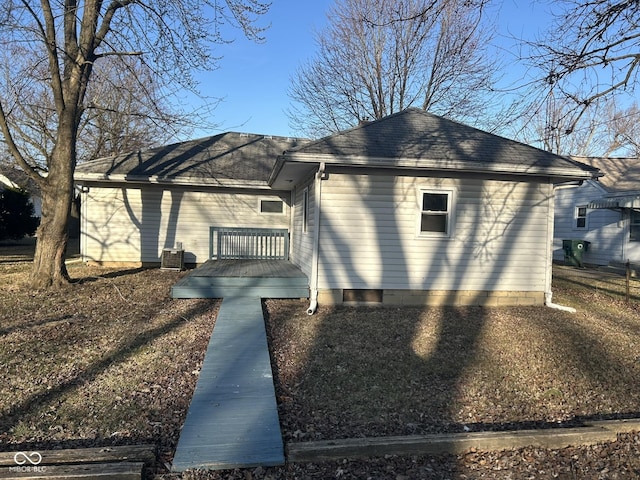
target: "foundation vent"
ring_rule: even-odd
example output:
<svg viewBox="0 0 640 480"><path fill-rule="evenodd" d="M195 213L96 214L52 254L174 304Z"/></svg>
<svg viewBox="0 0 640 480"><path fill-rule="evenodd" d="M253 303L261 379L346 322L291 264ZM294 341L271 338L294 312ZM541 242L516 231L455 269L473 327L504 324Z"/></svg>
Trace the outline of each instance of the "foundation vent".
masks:
<svg viewBox="0 0 640 480"><path fill-rule="evenodd" d="M348 303L382 303L383 299L383 291L380 289L343 289L343 302Z"/></svg>

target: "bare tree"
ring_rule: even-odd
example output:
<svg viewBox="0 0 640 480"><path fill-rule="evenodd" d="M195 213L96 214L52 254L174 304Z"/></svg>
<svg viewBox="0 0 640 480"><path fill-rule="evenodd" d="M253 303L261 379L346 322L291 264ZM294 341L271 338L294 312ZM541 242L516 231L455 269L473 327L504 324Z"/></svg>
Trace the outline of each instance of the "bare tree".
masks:
<svg viewBox="0 0 640 480"><path fill-rule="evenodd" d="M317 35L318 52L315 58L299 68L293 78L289 94L294 103L288 113L293 127L306 134L319 135L346 128L366 120L378 119L411 106L415 106L446 116L459 119L475 118L486 109L486 93L491 90L497 65L486 55L491 38L484 16L488 0L410 0L404 1L382 0L339 0L329 12L329 26Z"/></svg>
<svg viewBox="0 0 640 480"><path fill-rule="evenodd" d="M87 91L85 112L79 127L77 162L141 149L164 144L178 136L185 135L196 125L201 127L207 123L207 119L192 111L186 111L177 106L171 97L173 92L167 92L157 80L154 73L137 57L107 57L95 66L92 81Z"/></svg>
<svg viewBox="0 0 640 480"><path fill-rule="evenodd" d="M611 121L606 124L610 127L610 135L612 138L612 148L604 154L607 156L622 150L621 154L630 157L640 157L640 109L636 102L629 107L620 111L616 111L612 116Z"/></svg>
<svg viewBox="0 0 640 480"><path fill-rule="evenodd" d="M525 126L519 135L525 143L540 145L543 149L562 155L595 156L636 156L639 152L640 130L640 111L635 103L628 107L621 107L612 99L602 99L594 103L580 118L576 123L572 115L575 105L571 99L549 95L541 108L526 116ZM569 127L573 132L567 134Z"/></svg>
<svg viewBox="0 0 640 480"><path fill-rule="evenodd" d="M6 0L0 7L0 44L5 51L21 55L30 60L31 68L43 74L37 78L40 88L34 88L30 83L34 77L23 77L19 68L6 67L7 79L0 102L0 127L9 152L15 160L40 186L42 197L42 215L31 278L32 285L38 289L66 283L69 278L64 262L70 209L73 195L73 175L77 159L79 130L83 116L90 106L88 94L97 64L108 57L137 56L163 85L180 85L187 88L196 86L191 73L195 69L214 68L216 59L210 53L211 44L226 42L220 27L230 24L241 29L248 38L262 40L263 29L256 27L256 20L268 11L269 5L258 0L205 0L201 2L190 2L183 0L67 0L60 2L25 0ZM54 106L49 116L39 111L25 127L14 119L23 100L22 92L36 92L36 96L26 100ZM38 122L46 127L37 139L29 138Z"/></svg>
<svg viewBox="0 0 640 480"><path fill-rule="evenodd" d="M121 57L111 56L103 59L94 66L93 78L87 90L84 113L78 128L77 153L77 163L100 157L107 156L162 144L177 136L187 134L194 124L203 125L205 120L192 112L184 112L171 101L170 94L160 88L161 84L154 80L155 76L139 57ZM28 62L20 68L23 85L13 102L12 115L7 119L17 144L22 145L22 153L31 165L37 165L46 172L46 156L55 138L55 106L47 94L46 86L38 80L47 76L46 68L33 68L24 55L14 55L4 60L5 74L1 83L5 99L10 99L13 86L9 68L16 72L19 62Z"/></svg>
<svg viewBox="0 0 640 480"><path fill-rule="evenodd" d="M571 101L573 106L564 113L565 132L571 133L591 106L601 99L633 92L638 82L638 67L640 63L640 3L635 0L591 0L587 2L576 0L563 0L560 4L563 8L562 13L556 15L556 21L545 40L530 43L535 52L530 59L535 67L543 69L543 80L547 90L557 97L561 96Z"/></svg>

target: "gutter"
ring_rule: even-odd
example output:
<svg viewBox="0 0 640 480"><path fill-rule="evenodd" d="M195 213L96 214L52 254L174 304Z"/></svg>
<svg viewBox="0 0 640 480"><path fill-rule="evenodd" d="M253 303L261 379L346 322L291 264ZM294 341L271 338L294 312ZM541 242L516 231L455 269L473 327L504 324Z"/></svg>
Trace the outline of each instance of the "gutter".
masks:
<svg viewBox="0 0 640 480"><path fill-rule="evenodd" d="M310 285L310 303L306 314L313 315L316 311L318 304L318 274L319 252L320 220L322 180L325 178L325 163L321 162L314 179L314 229L313 234L312 259Z"/></svg>
<svg viewBox="0 0 640 480"><path fill-rule="evenodd" d="M122 183L136 185L147 185L151 184L155 185L209 187L270 190L271 188L267 183L257 180L247 180L206 178L196 177L171 178L153 175L154 176L138 176L122 174L103 174L76 172L73 179L77 183Z"/></svg>
<svg viewBox="0 0 640 480"><path fill-rule="evenodd" d="M478 173L508 175L539 176L558 178L559 182L575 180L586 180L603 176L601 172L586 171L577 166L551 166L547 167L533 165L525 166L516 163L502 162L494 162L490 163L453 160L439 160L424 158L404 158L373 157L361 155L344 155L313 153L287 152L286 158L282 158L282 162L316 163L320 161L330 165L355 167L400 169L430 171L463 171L471 173Z"/></svg>

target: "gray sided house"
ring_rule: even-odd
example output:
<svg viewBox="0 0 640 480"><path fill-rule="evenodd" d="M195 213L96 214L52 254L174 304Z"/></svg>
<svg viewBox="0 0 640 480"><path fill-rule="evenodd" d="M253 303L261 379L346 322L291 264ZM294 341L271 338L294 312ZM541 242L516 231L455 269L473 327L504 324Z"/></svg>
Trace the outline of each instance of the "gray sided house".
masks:
<svg viewBox="0 0 640 480"><path fill-rule="evenodd" d="M576 160L600 169L604 174L601 178L588 180L580 184L567 185L556 192L556 208L554 243L554 259L560 261L564 259L563 240L583 240L589 242L587 250L583 254L584 263L594 265L616 265L628 262L640 264L640 158L630 158L572 157Z"/></svg>
<svg viewBox="0 0 640 480"><path fill-rule="evenodd" d="M188 263L204 263L215 249L211 248L210 227L265 227L289 230L289 260L307 275L312 303L331 304L354 301L368 301L397 304L541 305L550 301L553 227L554 191L558 185L594 178L600 174L596 168L417 110L410 109L316 141L297 142L288 139L230 133L134 154L99 160L79 166L75 178L83 189L82 252L86 261L158 263L162 250L182 241Z"/></svg>

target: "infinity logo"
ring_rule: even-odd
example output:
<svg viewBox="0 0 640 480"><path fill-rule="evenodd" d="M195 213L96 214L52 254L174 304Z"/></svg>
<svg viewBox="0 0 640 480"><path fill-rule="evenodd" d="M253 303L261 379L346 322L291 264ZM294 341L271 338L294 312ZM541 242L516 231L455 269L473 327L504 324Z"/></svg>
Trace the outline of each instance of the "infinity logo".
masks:
<svg viewBox="0 0 640 480"><path fill-rule="evenodd" d="M28 462L32 465L38 465L42 462L42 457L40 453L36 452L31 452L29 455L23 452L17 452L14 456L14 460L17 465L23 465Z"/></svg>

